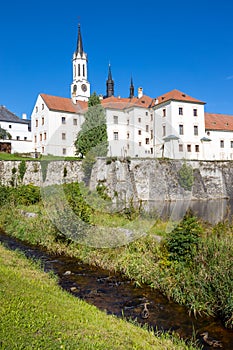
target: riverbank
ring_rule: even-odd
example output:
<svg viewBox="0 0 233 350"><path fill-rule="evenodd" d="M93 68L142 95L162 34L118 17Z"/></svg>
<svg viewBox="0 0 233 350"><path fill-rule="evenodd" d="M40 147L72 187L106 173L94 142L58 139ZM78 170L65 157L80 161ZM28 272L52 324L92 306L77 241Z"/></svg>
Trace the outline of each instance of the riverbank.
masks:
<svg viewBox="0 0 233 350"><path fill-rule="evenodd" d="M27 207L20 205L16 206L7 204L0 212L0 225L7 233L27 242L40 245L53 252L79 258L86 263L121 273L134 281L138 285L144 283L161 291L165 295L182 305L186 306L189 312L195 314L206 314L212 316L219 316L224 322L226 327L233 328L233 298L232 294L233 286L233 278L232 263L233 253L232 240L233 236L231 224L226 223L213 226L205 226L201 235L198 248L192 261L171 261L167 250L163 243L170 234L166 232L167 223L156 220L152 221L148 219L150 224L146 235L126 245L114 248L96 249L84 244L80 244L63 236L51 222L41 203ZM90 221L96 226L101 225L108 227L125 226L132 218L121 215L110 215L96 211L91 217ZM24 212L32 212L36 215L26 216ZM146 219L141 224L146 227Z"/></svg>
<svg viewBox="0 0 233 350"><path fill-rule="evenodd" d="M0 349L26 349L39 348L56 350L57 349L102 349L140 349L193 350L194 347L185 345L183 341L163 335L159 338L155 337L153 333L122 320L109 316L81 300L74 297L60 289L54 276L43 273L35 262L28 260L19 253L9 251L0 245L0 273L1 277L0 292L1 297L0 302L1 311L0 316Z"/></svg>

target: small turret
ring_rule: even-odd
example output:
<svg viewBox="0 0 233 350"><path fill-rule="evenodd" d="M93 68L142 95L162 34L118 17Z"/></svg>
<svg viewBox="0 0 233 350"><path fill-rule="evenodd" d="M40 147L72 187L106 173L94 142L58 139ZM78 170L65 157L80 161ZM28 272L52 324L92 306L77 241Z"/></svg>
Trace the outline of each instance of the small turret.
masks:
<svg viewBox="0 0 233 350"><path fill-rule="evenodd" d="M132 99L134 96L134 89L133 80L131 76L130 92L129 98Z"/></svg>
<svg viewBox="0 0 233 350"><path fill-rule="evenodd" d="M109 63L108 78L106 82L106 97L109 97L114 96L114 82L112 78L111 67Z"/></svg>

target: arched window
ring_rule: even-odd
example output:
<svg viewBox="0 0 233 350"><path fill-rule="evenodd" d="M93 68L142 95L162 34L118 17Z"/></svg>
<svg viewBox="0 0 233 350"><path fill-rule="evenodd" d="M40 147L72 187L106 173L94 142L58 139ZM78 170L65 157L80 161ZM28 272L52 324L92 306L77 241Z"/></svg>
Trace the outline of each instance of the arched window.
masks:
<svg viewBox="0 0 233 350"><path fill-rule="evenodd" d="M83 63L83 75L85 78L85 65Z"/></svg>
<svg viewBox="0 0 233 350"><path fill-rule="evenodd" d="M80 64L78 64L78 76L80 76Z"/></svg>

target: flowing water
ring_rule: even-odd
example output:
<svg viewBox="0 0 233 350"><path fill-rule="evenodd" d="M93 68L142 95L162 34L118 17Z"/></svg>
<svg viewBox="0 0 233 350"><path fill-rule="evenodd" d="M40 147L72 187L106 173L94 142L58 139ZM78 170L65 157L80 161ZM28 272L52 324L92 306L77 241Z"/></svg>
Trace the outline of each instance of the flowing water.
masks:
<svg viewBox="0 0 233 350"><path fill-rule="evenodd" d="M10 249L14 250L18 249L24 252L27 257L41 260L45 271L47 272L52 270L59 278L59 282L60 286L71 293L75 296L84 300L109 314L113 314L117 316L135 320L141 324L148 324L155 329L166 331L176 331L183 339L190 339L195 332L205 350L213 348L204 344L200 335L206 330L213 337L221 342L225 350L233 350L233 331L225 329L220 320L203 317L189 317L186 309L168 300L160 293L147 286L138 287L131 281L125 279L121 276L104 270L86 265L76 259L63 256L51 255L36 246L29 245L9 236L0 231L0 241ZM141 314L144 303L148 303L149 316L146 320L142 318Z"/></svg>

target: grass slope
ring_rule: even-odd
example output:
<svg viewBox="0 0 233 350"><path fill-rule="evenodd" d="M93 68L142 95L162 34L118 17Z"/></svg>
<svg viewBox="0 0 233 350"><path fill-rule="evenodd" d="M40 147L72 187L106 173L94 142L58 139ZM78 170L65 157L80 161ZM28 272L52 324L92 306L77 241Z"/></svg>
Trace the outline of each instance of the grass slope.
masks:
<svg viewBox="0 0 233 350"><path fill-rule="evenodd" d="M0 244L0 349L49 349L53 350L60 349L99 349L104 350L111 349L157 349L161 350L192 349L180 341L161 338L156 338L154 334L127 322L105 314L96 308L74 297L63 291L57 286L55 278L43 273L35 263L28 260L19 253L9 251Z"/></svg>

